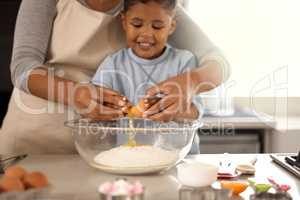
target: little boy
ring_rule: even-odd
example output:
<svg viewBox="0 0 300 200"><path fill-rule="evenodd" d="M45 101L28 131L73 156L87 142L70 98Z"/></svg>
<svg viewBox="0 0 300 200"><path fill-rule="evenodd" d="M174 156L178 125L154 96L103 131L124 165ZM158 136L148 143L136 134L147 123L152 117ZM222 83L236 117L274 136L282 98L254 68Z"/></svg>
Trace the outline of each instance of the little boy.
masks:
<svg viewBox="0 0 300 200"><path fill-rule="evenodd" d="M92 80L93 84L107 87L119 92L128 98L131 103L135 106L145 95L145 93L150 87L170 78L190 70L198 66L196 57L192 53L185 50L179 50L167 44L168 37L173 33L176 27L175 15L176 5L176 0L125 0L124 11L122 14L122 24L125 31L128 48L122 49L112 55L108 56L100 66L97 71ZM200 113L199 109L195 117L192 113L190 118L196 119ZM195 106L192 108L197 110Z"/></svg>
<svg viewBox="0 0 300 200"><path fill-rule="evenodd" d="M144 95L148 88L160 82L189 70L197 66L197 60L193 54L185 50L176 49L167 44L168 37L173 33L176 27L175 14L176 0L126 0L124 11L122 15L122 22L126 35L128 48L120 50L114 54L107 57L100 67L92 80L94 84L108 87L118 91L129 99L131 103L135 105ZM191 118L198 118L196 116Z"/></svg>

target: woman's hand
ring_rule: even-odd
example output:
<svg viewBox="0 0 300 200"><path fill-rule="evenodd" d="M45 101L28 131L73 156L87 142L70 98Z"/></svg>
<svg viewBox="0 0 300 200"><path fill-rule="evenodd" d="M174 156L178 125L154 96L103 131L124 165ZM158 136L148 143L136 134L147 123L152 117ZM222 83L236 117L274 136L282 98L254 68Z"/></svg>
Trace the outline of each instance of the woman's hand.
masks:
<svg viewBox="0 0 300 200"><path fill-rule="evenodd" d="M193 83L191 76L191 71L171 78L156 85L152 87L146 92L146 96L144 100L146 106L146 110L144 113L143 117L158 121L162 121L166 122L175 119L179 115L183 113L191 113L192 105L192 98L194 94ZM162 94L162 98L157 101L153 103L150 99L154 99L158 94Z"/></svg>
<svg viewBox="0 0 300 200"><path fill-rule="evenodd" d="M74 101L73 105L78 113L85 117L96 120L115 120L121 117L124 117L127 112L129 107L131 106L127 99L127 98L112 90L107 88L96 86L89 84L77 84L74 89Z"/></svg>
<svg viewBox="0 0 300 200"><path fill-rule="evenodd" d="M28 86L31 93L32 94L47 100L61 103L65 105L73 107L78 113L85 117L90 118L96 120L114 120L124 116L128 109L132 105L128 102L127 98L112 90L107 88L101 87L96 86L91 84L82 84L56 76L54 76L48 72L48 70L44 68L37 68L32 71L29 77Z"/></svg>

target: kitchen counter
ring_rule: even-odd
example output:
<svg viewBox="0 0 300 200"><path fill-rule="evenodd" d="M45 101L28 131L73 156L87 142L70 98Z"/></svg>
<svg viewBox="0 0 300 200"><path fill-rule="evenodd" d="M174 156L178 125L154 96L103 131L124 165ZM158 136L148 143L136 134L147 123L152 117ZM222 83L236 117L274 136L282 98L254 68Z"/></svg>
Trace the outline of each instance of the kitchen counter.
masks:
<svg viewBox="0 0 300 200"><path fill-rule="evenodd" d="M51 191L58 199L65 199L63 200L74 199L98 199L97 192L98 185L104 182L113 180L119 176L104 173L87 165L78 155L36 155L34 156L30 156L21 162L19 164L30 171L35 170L43 171L47 175L52 186ZM146 200L175 200L179 198L178 194L180 187L181 187L176 178L176 169L174 168L164 174L160 175L136 176L127 176L126 178L131 181L140 180L146 187ZM250 160L256 155L258 160L256 164L257 170L256 177L263 177L272 176L291 185L292 188L290 192L294 199L300 199L300 180L273 163L268 154L250 155L236 155L232 155L232 161ZM221 155L212 155L204 154L188 158L191 159L202 160L208 162L217 163ZM247 199L252 192L252 191L249 187L241 196L233 199Z"/></svg>
<svg viewBox="0 0 300 200"><path fill-rule="evenodd" d="M300 136L300 116L289 116L287 117L278 117L276 120L276 129L275 132L274 130L272 135L271 146L272 152L296 152L300 150L300 144L299 146Z"/></svg>
<svg viewBox="0 0 300 200"><path fill-rule="evenodd" d="M243 108L237 107L236 106L235 111L232 115L225 116L205 115L204 114L203 121L203 129L221 128L225 128L246 129L272 129L276 127L276 123L272 117L266 114L262 113L255 112L255 110L252 110L248 108Z"/></svg>

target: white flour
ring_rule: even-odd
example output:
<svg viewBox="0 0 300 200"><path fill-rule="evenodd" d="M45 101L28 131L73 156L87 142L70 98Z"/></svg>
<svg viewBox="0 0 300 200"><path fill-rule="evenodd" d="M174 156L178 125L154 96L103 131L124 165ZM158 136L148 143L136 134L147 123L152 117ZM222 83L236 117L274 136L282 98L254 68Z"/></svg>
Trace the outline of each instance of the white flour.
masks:
<svg viewBox="0 0 300 200"><path fill-rule="evenodd" d="M176 162L178 157L177 152L164 150L160 148L152 146L135 146L137 147L119 146L121 147L114 148L110 150L102 152L95 157L94 160L96 163L107 166L114 167L128 168L133 167L151 167L163 165L170 165Z"/></svg>

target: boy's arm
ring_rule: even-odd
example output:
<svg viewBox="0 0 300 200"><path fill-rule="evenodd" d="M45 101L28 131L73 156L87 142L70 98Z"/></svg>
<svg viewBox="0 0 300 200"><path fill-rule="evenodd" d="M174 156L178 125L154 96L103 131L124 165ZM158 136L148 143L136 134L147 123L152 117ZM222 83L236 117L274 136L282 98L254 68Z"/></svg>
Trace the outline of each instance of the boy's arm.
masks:
<svg viewBox="0 0 300 200"><path fill-rule="evenodd" d="M114 89L113 86L113 77L116 75L115 72L116 71L112 60L110 56L108 56L101 64L98 68L95 74L91 80L91 83L95 85L102 86L107 88Z"/></svg>
<svg viewBox="0 0 300 200"><path fill-rule="evenodd" d="M197 66L197 59L194 55L186 51L179 56L182 57L182 64L179 68L179 75L170 78L166 80L151 88L146 92L150 97L158 92L160 92L166 95L159 101L153 105L144 113L144 117L159 121L167 121L176 120L188 119L193 120L201 117L203 113L202 107L197 95L193 95L193 90L190 86L191 78L189 76L192 70L195 70L195 66Z"/></svg>

